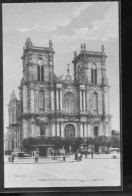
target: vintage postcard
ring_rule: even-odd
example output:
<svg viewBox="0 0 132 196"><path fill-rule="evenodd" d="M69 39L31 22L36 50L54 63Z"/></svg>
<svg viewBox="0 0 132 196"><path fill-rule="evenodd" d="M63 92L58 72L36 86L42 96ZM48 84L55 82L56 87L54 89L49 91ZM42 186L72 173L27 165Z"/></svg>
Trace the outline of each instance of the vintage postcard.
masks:
<svg viewBox="0 0 132 196"><path fill-rule="evenodd" d="M44 3L2 3L3 49L3 67L4 111L4 188L28 188L69 187L94 187L112 187L113 189L122 185L122 168L121 170L122 157L120 117L120 93L119 32L119 5L118 1L105 2L82 2Z"/></svg>

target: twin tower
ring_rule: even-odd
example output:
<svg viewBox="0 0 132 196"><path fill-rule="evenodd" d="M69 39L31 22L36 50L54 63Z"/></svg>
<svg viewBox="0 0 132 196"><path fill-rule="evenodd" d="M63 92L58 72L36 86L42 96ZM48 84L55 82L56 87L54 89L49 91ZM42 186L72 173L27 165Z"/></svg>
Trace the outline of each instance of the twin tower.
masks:
<svg viewBox="0 0 132 196"><path fill-rule="evenodd" d="M95 137L103 135L107 136L111 136L111 126L110 103L110 99L109 95L110 91L110 87L106 75L106 56L104 51L104 47L102 44L101 52L86 51L86 44L81 45L81 50L79 54L75 51L74 54L74 58L72 62L74 67L74 79L70 75L69 64L68 66L66 78L56 76L54 72L54 54L53 45L51 40L49 40L49 47L40 47L34 46L29 38L27 38L23 51L22 61L23 63L23 77L21 81L19 89L20 91L20 100L17 100L13 92L8 106L9 110L9 124L8 129L12 136L13 148L19 150L22 139L29 137L48 136L75 137Z"/></svg>

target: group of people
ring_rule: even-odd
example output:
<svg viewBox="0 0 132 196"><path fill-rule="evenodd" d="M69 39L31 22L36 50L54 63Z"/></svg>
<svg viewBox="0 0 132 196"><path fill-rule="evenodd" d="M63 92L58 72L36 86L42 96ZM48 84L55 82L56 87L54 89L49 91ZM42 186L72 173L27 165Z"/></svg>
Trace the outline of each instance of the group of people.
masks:
<svg viewBox="0 0 132 196"><path fill-rule="evenodd" d="M76 152L75 155L75 160L77 161L81 161L82 159L82 154L80 152Z"/></svg>

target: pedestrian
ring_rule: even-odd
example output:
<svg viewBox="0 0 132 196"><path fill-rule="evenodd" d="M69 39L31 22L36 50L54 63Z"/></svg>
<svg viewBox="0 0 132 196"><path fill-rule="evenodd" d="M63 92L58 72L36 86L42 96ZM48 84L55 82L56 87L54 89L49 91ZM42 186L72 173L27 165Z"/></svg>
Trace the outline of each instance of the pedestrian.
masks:
<svg viewBox="0 0 132 196"><path fill-rule="evenodd" d="M63 157L63 161L66 161L66 158L64 154Z"/></svg>
<svg viewBox="0 0 132 196"><path fill-rule="evenodd" d="M81 161L82 159L82 155L79 151L78 156L78 161Z"/></svg>
<svg viewBox="0 0 132 196"><path fill-rule="evenodd" d="M78 157L78 153L76 151L75 155L75 159L77 162Z"/></svg>
<svg viewBox="0 0 132 196"><path fill-rule="evenodd" d="M14 162L14 156L12 156L12 162Z"/></svg>
<svg viewBox="0 0 132 196"><path fill-rule="evenodd" d="M91 152L91 156L93 159L93 148Z"/></svg>
<svg viewBox="0 0 132 196"><path fill-rule="evenodd" d="M35 163L39 162L38 161L38 156L35 156Z"/></svg>
<svg viewBox="0 0 132 196"><path fill-rule="evenodd" d="M87 152L85 152L85 158L87 158Z"/></svg>
<svg viewBox="0 0 132 196"><path fill-rule="evenodd" d="M53 153L51 149L51 156L53 156Z"/></svg>
<svg viewBox="0 0 132 196"><path fill-rule="evenodd" d="M10 163L11 161L11 157L9 155L8 160Z"/></svg>

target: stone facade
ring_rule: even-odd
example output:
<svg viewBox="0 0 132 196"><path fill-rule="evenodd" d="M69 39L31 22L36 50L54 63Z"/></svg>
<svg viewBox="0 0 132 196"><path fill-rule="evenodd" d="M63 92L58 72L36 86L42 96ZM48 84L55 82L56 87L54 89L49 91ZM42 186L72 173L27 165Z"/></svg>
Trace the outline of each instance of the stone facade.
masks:
<svg viewBox="0 0 132 196"><path fill-rule="evenodd" d="M101 52L86 51L86 45L81 45L81 50L79 54L75 51L74 54L74 58L72 62L74 67L74 78L72 79L70 75L69 64L68 66L66 78L57 77L54 72L54 54L52 42L49 39L49 47L34 47L29 37L27 39L23 51L22 62L23 60L23 77L19 88L20 92L20 102L15 97L15 102L18 106L16 108L16 112L19 111L19 115L14 114L17 119L14 126L10 119L8 129L15 134L14 139L14 149L20 148L21 140L28 137L47 136L76 137L94 137L103 135L110 136L111 134L110 96L110 88L106 74L106 57L103 45ZM10 108L12 107L12 103L10 100L9 109L9 117L11 118ZM15 144L18 143L18 146Z"/></svg>

